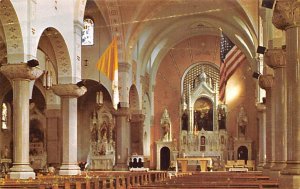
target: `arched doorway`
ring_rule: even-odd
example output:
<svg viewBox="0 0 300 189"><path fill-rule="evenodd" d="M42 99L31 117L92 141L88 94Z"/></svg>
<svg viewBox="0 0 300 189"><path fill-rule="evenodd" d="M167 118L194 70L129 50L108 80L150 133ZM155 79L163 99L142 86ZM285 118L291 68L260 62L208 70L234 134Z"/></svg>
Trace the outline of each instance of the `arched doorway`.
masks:
<svg viewBox="0 0 300 189"><path fill-rule="evenodd" d="M163 147L162 149L161 147L160 154L160 170L167 170L169 168L170 164L170 149L167 147Z"/></svg>
<svg viewBox="0 0 300 189"><path fill-rule="evenodd" d="M239 160L248 160L248 150L246 146L240 146L237 151L237 156Z"/></svg>

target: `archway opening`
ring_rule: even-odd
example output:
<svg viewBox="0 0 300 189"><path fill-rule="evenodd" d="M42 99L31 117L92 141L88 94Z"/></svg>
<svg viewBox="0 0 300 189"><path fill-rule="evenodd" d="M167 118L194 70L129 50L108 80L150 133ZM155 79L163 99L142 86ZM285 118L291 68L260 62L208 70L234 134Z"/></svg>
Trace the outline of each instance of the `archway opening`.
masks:
<svg viewBox="0 0 300 189"><path fill-rule="evenodd" d="M160 154L160 170L168 170L168 169L170 165L170 149L167 147L163 147L162 149L161 147Z"/></svg>

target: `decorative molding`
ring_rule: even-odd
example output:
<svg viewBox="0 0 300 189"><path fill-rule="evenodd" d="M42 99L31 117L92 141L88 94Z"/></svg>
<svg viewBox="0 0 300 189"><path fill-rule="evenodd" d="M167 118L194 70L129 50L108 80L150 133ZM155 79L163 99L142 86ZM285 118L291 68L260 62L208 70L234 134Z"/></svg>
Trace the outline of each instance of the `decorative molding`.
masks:
<svg viewBox="0 0 300 189"><path fill-rule="evenodd" d="M108 15L110 23L111 32L112 36L116 36L118 40L118 44L119 60L124 60L124 56L121 55L123 55L122 52L125 52L125 48L123 32L121 14L119 7L118 1L116 0L105 0L108 12Z"/></svg>
<svg viewBox="0 0 300 189"><path fill-rule="evenodd" d="M6 64L1 66L0 68L0 72L2 72L6 77L10 79L14 79L18 78L25 79L34 80L38 78L43 74L43 70L39 68L35 67L30 67L25 63L19 63L17 64Z"/></svg>
<svg viewBox="0 0 300 189"><path fill-rule="evenodd" d="M70 97L77 98L85 94L87 90L87 88L83 86L81 87L79 87L75 84L60 84L58 85L53 85L51 89L52 89L55 94L62 97Z"/></svg>
<svg viewBox="0 0 300 189"><path fill-rule="evenodd" d="M127 62L119 62L118 64L119 72L129 72L130 68L131 68L131 64L130 64Z"/></svg>
<svg viewBox="0 0 300 189"><path fill-rule="evenodd" d="M273 14L272 22L276 28L283 30L285 30L289 27L296 26L300 24L300 2L295 1L291 0L285 0L283 1L277 0L275 6Z"/></svg>
<svg viewBox="0 0 300 189"><path fill-rule="evenodd" d="M265 75L261 75L259 78L259 86L264 89L267 90L271 88L272 88L274 81L274 76L269 74Z"/></svg>
<svg viewBox="0 0 300 189"><path fill-rule="evenodd" d="M23 54L24 52L22 34L19 20L12 4L11 1L6 0L2 0L0 6L0 15L3 28L5 35L6 40L7 54L12 55L9 59L8 57L10 63L15 63L15 57L13 57L13 54Z"/></svg>
<svg viewBox="0 0 300 189"><path fill-rule="evenodd" d="M265 63L269 66L274 69L279 68L285 67L286 65L286 51L282 49L276 48L272 49L268 49L266 53L265 54Z"/></svg>

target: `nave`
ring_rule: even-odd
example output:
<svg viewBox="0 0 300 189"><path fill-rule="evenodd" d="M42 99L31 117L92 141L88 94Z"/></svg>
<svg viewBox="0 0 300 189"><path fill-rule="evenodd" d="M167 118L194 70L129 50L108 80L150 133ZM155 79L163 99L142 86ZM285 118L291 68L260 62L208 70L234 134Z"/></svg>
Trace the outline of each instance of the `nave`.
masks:
<svg viewBox="0 0 300 189"><path fill-rule="evenodd" d="M264 176L261 171L238 172L189 172L185 173L179 172L173 175L172 172L162 171L137 172L119 171L112 172L98 171L92 171L90 172L84 172L80 175L74 176L62 176L40 175L34 180L21 180L1 179L0 184L1 189L17 188L30 189L28 188L49 189L125 189L136 189L140 188L145 189L152 189L167 188L171 189L199 188L203 189L205 188L216 189L220 188L233 189L254 189L252 188L262 189L267 188L272 189L279 188L279 184L277 180L270 180L269 176Z"/></svg>

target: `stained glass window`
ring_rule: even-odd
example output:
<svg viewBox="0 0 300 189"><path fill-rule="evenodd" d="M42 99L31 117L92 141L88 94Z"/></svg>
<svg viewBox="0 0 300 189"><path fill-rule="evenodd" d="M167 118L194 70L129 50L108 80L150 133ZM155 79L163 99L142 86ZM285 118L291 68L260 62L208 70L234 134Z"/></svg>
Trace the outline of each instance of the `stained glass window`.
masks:
<svg viewBox="0 0 300 189"><path fill-rule="evenodd" d="M89 18L85 18L84 21L84 27L82 33L82 45L93 45L94 43L94 24L93 20Z"/></svg>
<svg viewBox="0 0 300 189"><path fill-rule="evenodd" d="M8 112L7 105L4 103L2 103L2 129L7 129L7 124Z"/></svg>

